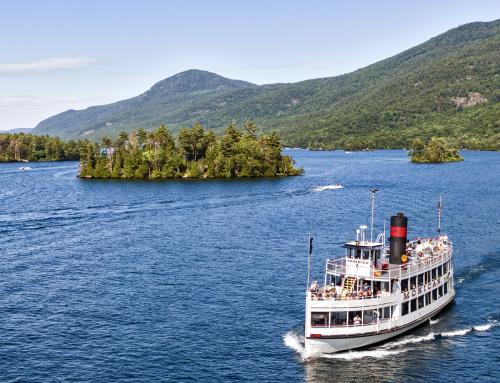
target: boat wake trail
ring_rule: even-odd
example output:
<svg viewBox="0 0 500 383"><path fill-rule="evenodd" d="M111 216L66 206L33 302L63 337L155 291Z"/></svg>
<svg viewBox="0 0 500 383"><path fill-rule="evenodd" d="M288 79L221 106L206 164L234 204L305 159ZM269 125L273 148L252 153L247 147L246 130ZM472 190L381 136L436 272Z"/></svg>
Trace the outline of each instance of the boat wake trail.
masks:
<svg viewBox="0 0 500 383"><path fill-rule="evenodd" d="M391 342L373 349L354 351L341 352L332 354L318 354L314 358L338 359L343 360L354 360L364 358L382 358L391 355L400 354L409 350L403 346L408 346L414 344L418 344L433 341L437 339L450 338L464 336L470 333L477 332L485 332L499 325L498 320L491 320L487 322L489 323L477 325L462 329L445 331L438 333L431 332L423 336L410 336L397 341ZM285 345L293 350L300 356L302 360L306 359L304 343L304 336L294 331L289 331L283 337L283 341ZM440 321L438 319L430 324L435 324Z"/></svg>
<svg viewBox="0 0 500 383"><path fill-rule="evenodd" d="M351 351L332 354L325 354L318 356L321 358L335 359L348 360L352 360L368 358L383 358L387 356L398 354L408 351L407 349L392 350L378 349L373 350L357 351Z"/></svg>
<svg viewBox="0 0 500 383"><path fill-rule="evenodd" d="M430 319L430 322L429 320L430 325L434 325L440 322L440 321L439 317L438 319Z"/></svg>
<svg viewBox="0 0 500 383"><path fill-rule="evenodd" d="M317 192L319 192L327 190L334 190L341 189L345 188L341 185L339 184L333 184L335 185L330 185L320 186L313 188L312 191Z"/></svg>

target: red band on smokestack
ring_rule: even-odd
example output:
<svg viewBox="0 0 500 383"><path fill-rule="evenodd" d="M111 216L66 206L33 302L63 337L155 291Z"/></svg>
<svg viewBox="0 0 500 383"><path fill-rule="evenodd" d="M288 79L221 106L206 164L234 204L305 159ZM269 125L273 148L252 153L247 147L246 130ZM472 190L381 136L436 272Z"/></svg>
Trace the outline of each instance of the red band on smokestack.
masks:
<svg viewBox="0 0 500 383"><path fill-rule="evenodd" d="M404 227L391 226L390 232L390 236L393 237L405 238L407 234L407 229L408 228Z"/></svg>

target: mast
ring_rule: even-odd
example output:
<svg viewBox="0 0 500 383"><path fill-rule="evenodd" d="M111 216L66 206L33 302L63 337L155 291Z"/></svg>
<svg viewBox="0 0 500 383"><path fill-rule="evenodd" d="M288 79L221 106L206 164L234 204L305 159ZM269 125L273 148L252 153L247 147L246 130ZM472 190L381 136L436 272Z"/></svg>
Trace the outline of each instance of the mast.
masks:
<svg viewBox="0 0 500 383"><path fill-rule="evenodd" d="M371 208L371 229L370 242L373 242L373 238L374 222L374 218L375 200L375 193L379 191L379 189L370 189L371 195L371 203L372 201Z"/></svg>
<svg viewBox="0 0 500 383"><path fill-rule="evenodd" d="M441 196L439 196L438 207L437 206L438 214L438 230L437 228L438 236L441 232L441 221L442 205L442 201Z"/></svg>
<svg viewBox="0 0 500 383"><path fill-rule="evenodd" d="M306 292L308 291L310 284L310 266L311 262L312 246L313 238L311 235L311 233L309 233L308 248L308 257L307 276L307 281Z"/></svg>

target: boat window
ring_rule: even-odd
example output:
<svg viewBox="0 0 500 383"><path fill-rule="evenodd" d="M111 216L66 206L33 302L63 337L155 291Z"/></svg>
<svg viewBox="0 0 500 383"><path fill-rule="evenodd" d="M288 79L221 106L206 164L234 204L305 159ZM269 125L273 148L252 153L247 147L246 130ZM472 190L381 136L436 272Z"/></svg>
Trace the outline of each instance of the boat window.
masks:
<svg viewBox="0 0 500 383"><path fill-rule="evenodd" d="M432 279L433 281L436 277L436 268L432 269Z"/></svg>
<svg viewBox="0 0 500 383"><path fill-rule="evenodd" d="M423 308L425 306L424 301L424 296L422 295L418 297L418 306L419 308Z"/></svg>
<svg viewBox="0 0 500 383"><path fill-rule="evenodd" d="M448 262L445 262L443 265L443 274L446 274L448 271Z"/></svg>
<svg viewBox="0 0 500 383"><path fill-rule="evenodd" d="M352 312L348 312L348 321L349 325L351 325L358 326L362 324L362 311L350 311Z"/></svg>
<svg viewBox="0 0 500 383"><path fill-rule="evenodd" d="M418 277L418 286L423 286L424 284L424 274L419 274Z"/></svg>
<svg viewBox="0 0 500 383"><path fill-rule="evenodd" d="M408 279L406 278L401 281L401 289L403 292L408 291Z"/></svg>
<svg viewBox="0 0 500 383"><path fill-rule="evenodd" d="M428 271L424 274L426 274L426 284L430 283L431 281L430 275L430 271Z"/></svg>
<svg viewBox="0 0 500 383"><path fill-rule="evenodd" d="M370 324L377 321L377 312L373 310L365 310L363 313L363 323L366 324Z"/></svg>
<svg viewBox="0 0 500 383"><path fill-rule="evenodd" d="M426 298L426 303L427 305L431 303L431 293L429 292L425 294Z"/></svg>
<svg viewBox="0 0 500 383"><path fill-rule="evenodd" d="M382 292L386 293L389 292L389 282L382 282Z"/></svg>
<svg viewBox="0 0 500 383"><path fill-rule="evenodd" d="M438 299L437 294L437 289L434 289L432 292L432 300L435 301Z"/></svg>
<svg viewBox="0 0 500 383"><path fill-rule="evenodd" d="M330 322L332 326L339 326L346 325L347 321L347 312L331 312Z"/></svg>
<svg viewBox="0 0 500 383"><path fill-rule="evenodd" d="M416 277L411 277L410 280L410 289L415 289L416 287Z"/></svg>
<svg viewBox="0 0 500 383"><path fill-rule="evenodd" d="M440 287L439 285L438 292L439 297L442 297L443 295L443 286L441 285Z"/></svg>
<svg viewBox="0 0 500 383"><path fill-rule="evenodd" d="M447 294L448 288L448 282L443 285L444 293L445 294Z"/></svg>
<svg viewBox="0 0 500 383"><path fill-rule="evenodd" d="M408 314L409 312L409 302L405 302L403 303L402 304L402 314L403 316Z"/></svg>
<svg viewBox="0 0 500 383"><path fill-rule="evenodd" d="M412 301L411 299L411 312L413 312L417 310L417 299L413 299Z"/></svg>
<svg viewBox="0 0 500 383"><path fill-rule="evenodd" d="M356 249L356 253L355 258L361 258L361 249Z"/></svg>
<svg viewBox="0 0 500 383"><path fill-rule="evenodd" d="M441 265L439 266L438 267L438 277L441 277L443 275L442 272L442 265Z"/></svg>
<svg viewBox="0 0 500 383"><path fill-rule="evenodd" d="M311 325L314 327L318 327L327 326L328 324L328 313L324 312L314 312L312 313L311 314Z"/></svg>

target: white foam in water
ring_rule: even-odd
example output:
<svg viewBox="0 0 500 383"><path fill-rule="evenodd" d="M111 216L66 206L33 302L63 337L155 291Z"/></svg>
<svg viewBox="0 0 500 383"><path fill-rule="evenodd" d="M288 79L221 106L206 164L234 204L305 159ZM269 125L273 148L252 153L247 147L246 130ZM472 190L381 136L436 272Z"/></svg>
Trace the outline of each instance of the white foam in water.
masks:
<svg viewBox="0 0 500 383"><path fill-rule="evenodd" d="M440 319L439 318L434 320L432 319L430 319L429 323L431 324L429 325L434 325L440 322Z"/></svg>
<svg viewBox="0 0 500 383"><path fill-rule="evenodd" d="M290 331L285 334L283 338L284 344L288 347L292 349L296 352L304 359L305 355L305 349L303 343L303 337L293 331Z"/></svg>
<svg viewBox="0 0 500 383"><path fill-rule="evenodd" d="M399 341L389 343L383 347L387 349L398 347L405 345L419 343L429 341L435 339L435 334L431 332L428 335L419 337L411 337L403 339Z"/></svg>
<svg viewBox="0 0 500 383"><path fill-rule="evenodd" d="M335 185L331 185L319 186L312 189L312 190L316 192L319 192L327 190L331 190L342 189L343 187L342 185L338 184L333 184Z"/></svg>
<svg viewBox="0 0 500 383"><path fill-rule="evenodd" d="M333 359L354 360L364 358L382 358L391 355L399 354L408 350L404 349L395 351L391 351L383 349L374 349L376 350L356 351L351 351L332 354L324 354L320 357L326 358Z"/></svg>
<svg viewBox="0 0 500 383"><path fill-rule="evenodd" d="M473 326L473 329L474 331L483 332L487 331L493 327L497 326L499 322L495 321L490 321L489 323L481 325Z"/></svg>
<svg viewBox="0 0 500 383"><path fill-rule="evenodd" d="M457 330L445 332L442 332L440 335L444 337L450 337L461 336L465 335L471 331L472 331L472 328L468 328L468 329Z"/></svg>
<svg viewBox="0 0 500 383"><path fill-rule="evenodd" d="M462 284L464 282L464 278L459 278L457 282L458 284Z"/></svg>

